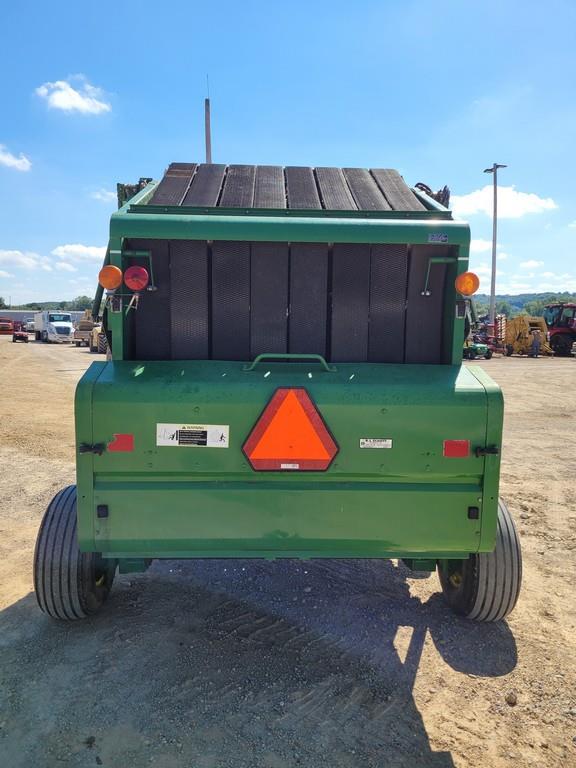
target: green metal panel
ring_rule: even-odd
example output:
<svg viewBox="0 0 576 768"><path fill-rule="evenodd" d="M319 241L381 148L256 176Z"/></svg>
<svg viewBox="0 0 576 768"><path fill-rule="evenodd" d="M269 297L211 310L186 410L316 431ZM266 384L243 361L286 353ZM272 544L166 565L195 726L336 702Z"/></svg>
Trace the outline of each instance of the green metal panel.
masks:
<svg viewBox="0 0 576 768"><path fill-rule="evenodd" d="M456 245L469 245L470 235L468 225L462 222L432 218L424 220L411 220L388 218L311 216L275 216L203 214L167 214L163 213L123 214L119 212L111 215L110 236L146 239L242 240L247 241L282 242L393 243L429 244L435 242Z"/></svg>
<svg viewBox="0 0 576 768"><path fill-rule="evenodd" d="M134 434L134 451L91 456L94 474L79 474L81 547L119 556L288 556L455 556L480 549L486 523L486 541L491 541L495 520L486 522L482 503L486 458L448 459L442 453L444 439L469 439L473 448L486 446L487 394L488 380L482 381L465 367L427 365L424 372L418 365L340 364L327 371L312 363L265 363L250 370L240 362L194 361L132 363L119 361L91 367L79 385L84 410L91 395L94 427L78 413L78 442L109 443L115 434ZM280 386L305 386L339 444L339 453L327 472L259 473L252 470L240 449L271 395ZM157 447L156 423L229 424L230 448ZM360 449L360 438L391 438L392 449ZM95 519L96 504L109 504L109 518ZM480 506L480 520L468 519L468 506ZM492 430L498 432L497 415Z"/></svg>
<svg viewBox="0 0 576 768"><path fill-rule="evenodd" d="M482 385L486 391L487 403L486 432L485 446L494 446L498 448L498 453L486 455L484 459L483 506L482 528L480 543L480 551L492 551L495 544L498 510L498 497L502 439L503 417L503 396L499 387L480 366L470 366L469 370Z"/></svg>

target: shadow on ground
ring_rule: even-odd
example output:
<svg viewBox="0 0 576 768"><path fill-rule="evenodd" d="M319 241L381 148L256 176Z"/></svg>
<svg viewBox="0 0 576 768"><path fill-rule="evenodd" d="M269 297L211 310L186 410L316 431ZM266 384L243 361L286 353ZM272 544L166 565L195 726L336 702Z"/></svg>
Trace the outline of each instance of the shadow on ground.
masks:
<svg viewBox="0 0 576 768"><path fill-rule="evenodd" d="M330 768L453 766L451 754L432 750L412 693L427 633L446 663L456 671L485 677L508 674L516 664L516 644L506 624L480 625L458 620L445 608L438 593L424 603L410 595L405 567L386 561L208 561L157 561L146 575L119 577L107 606L97 617L75 624L56 623L40 614L32 594L0 613L0 691L0 741L6 766L47 766L134 768L151 765L162 768L285 768L299 766Z"/></svg>

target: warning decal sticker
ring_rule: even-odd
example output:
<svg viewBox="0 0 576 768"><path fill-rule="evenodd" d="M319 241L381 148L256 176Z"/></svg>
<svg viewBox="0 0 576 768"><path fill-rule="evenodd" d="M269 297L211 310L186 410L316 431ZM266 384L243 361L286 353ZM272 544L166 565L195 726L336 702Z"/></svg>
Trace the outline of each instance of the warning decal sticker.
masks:
<svg viewBox="0 0 576 768"><path fill-rule="evenodd" d="M360 438L360 448L383 449L391 449L393 444L392 439L384 438Z"/></svg>
<svg viewBox="0 0 576 768"><path fill-rule="evenodd" d="M156 440L156 446L194 447L229 448L229 425L217 425L173 424L157 423Z"/></svg>

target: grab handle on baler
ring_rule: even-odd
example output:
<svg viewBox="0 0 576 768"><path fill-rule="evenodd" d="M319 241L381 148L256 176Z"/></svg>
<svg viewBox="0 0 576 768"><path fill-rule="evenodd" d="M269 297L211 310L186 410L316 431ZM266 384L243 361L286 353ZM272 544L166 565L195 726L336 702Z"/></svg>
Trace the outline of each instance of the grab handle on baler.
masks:
<svg viewBox="0 0 576 768"><path fill-rule="evenodd" d="M272 360L275 361L287 360L292 361L313 362L318 364L327 372L336 372L336 367L330 366L322 355L318 354L310 354L306 353L302 354L292 353L261 353L248 365L244 366L243 370L247 372L252 371L261 363Z"/></svg>

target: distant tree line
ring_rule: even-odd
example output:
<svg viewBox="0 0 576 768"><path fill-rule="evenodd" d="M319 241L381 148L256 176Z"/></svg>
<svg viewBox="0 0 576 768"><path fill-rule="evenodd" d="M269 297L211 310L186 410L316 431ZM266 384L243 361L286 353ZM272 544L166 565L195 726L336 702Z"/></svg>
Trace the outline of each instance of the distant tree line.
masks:
<svg viewBox="0 0 576 768"><path fill-rule="evenodd" d="M79 296L70 301L48 302L32 302L20 305L12 305L9 309L20 309L34 311L52 310L79 311L91 308L93 303L93 297L85 296ZM0 297L0 309L7 309L8 307L3 297Z"/></svg>
<svg viewBox="0 0 576 768"><path fill-rule="evenodd" d="M510 295L496 295L495 300L496 314L503 314L509 317L513 317L524 314L536 317L542 316L545 305L560 302L576 302L576 294L565 292L561 293L541 293ZM474 300L477 314L481 317L489 313L489 296L480 293Z"/></svg>

